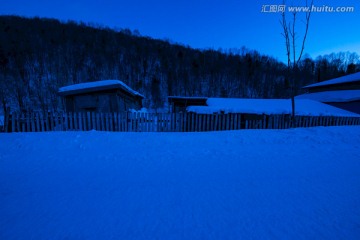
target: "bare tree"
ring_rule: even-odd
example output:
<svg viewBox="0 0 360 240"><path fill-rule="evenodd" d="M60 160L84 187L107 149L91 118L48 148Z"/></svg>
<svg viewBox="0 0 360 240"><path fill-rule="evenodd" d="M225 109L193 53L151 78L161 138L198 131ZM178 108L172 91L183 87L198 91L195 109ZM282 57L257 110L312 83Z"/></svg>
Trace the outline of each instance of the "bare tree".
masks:
<svg viewBox="0 0 360 240"><path fill-rule="evenodd" d="M290 83L291 92L290 92L292 107L292 124L295 124L295 79L297 74L299 63L302 57L305 48L305 44L307 37L309 27L311 12L311 8L313 5L313 0L311 2L309 6L307 0L306 1L306 8L310 10L305 12L305 19L303 22L305 25L305 31L302 37L301 46L299 53L297 51L297 40L296 42L298 36L296 30L296 25L298 13L297 11L292 11L292 19L288 21L286 14L286 10L282 12L280 23L282 27L283 31L282 35L283 35L285 39L285 43L287 59L287 79L291 78ZM285 5L287 1L283 0L283 5Z"/></svg>

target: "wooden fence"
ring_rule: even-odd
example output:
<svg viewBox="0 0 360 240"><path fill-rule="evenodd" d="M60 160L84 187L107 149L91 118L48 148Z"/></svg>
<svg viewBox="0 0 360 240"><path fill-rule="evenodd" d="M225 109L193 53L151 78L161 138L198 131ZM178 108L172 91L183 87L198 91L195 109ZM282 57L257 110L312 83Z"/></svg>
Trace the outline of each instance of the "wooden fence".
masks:
<svg viewBox="0 0 360 240"><path fill-rule="evenodd" d="M5 132L32 132L55 131L86 131L90 130L105 131L130 132L189 132L212 131L234 130L243 129L286 129L291 127L291 122L290 115L261 115L239 114L206 114L184 113L98 113L91 112L67 113L62 112L48 113L43 114L39 112L24 114L14 112L5 117L5 124L4 128ZM360 117L341 117L319 116L296 116L296 127L332 126L349 125L360 125Z"/></svg>

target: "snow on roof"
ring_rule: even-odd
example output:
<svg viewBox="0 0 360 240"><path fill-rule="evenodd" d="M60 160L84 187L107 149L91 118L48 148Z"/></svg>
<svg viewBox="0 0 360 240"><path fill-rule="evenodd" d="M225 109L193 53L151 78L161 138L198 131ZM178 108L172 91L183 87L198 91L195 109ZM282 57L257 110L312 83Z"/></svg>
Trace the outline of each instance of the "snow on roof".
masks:
<svg viewBox="0 0 360 240"><path fill-rule="evenodd" d="M130 94L144 98L144 96L136 91L132 89L120 80L103 80L101 81L89 82L71 85L59 88L59 94L64 95L68 95L80 93L97 91L102 90L114 89L119 88L124 90L130 93Z"/></svg>
<svg viewBox="0 0 360 240"><path fill-rule="evenodd" d="M303 94L296 97L296 99L308 99L323 102L347 102L360 100L360 90L340 90L338 91L330 91L311 93Z"/></svg>
<svg viewBox="0 0 360 240"><path fill-rule="evenodd" d="M310 88L323 86L330 85L346 83L360 81L360 72L352 74L337 78L331 80L325 81L318 83L313 84L303 87L304 88Z"/></svg>
<svg viewBox="0 0 360 240"><path fill-rule="evenodd" d="M290 99L246 99L224 98L209 98L207 101L208 106L189 106L187 109L188 112L194 112L204 114L210 114L223 112L228 113L237 113L260 114L291 114L292 111ZM311 116L339 116L360 117L360 115L337 108L329 105L314 101L305 99L297 99L295 102L296 115Z"/></svg>

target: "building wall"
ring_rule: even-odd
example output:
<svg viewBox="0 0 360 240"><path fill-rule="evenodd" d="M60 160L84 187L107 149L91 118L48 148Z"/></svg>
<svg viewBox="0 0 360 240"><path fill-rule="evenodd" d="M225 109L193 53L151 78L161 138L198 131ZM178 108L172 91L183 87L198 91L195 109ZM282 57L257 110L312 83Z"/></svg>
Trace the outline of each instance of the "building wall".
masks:
<svg viewBox="0 0 360 240"><path fill-rule="evenodd" d="M327 91L345 90L360 90L360 82L354 82L350 83L338 84L332 85L322 86L310 88L308 89L309 93L313 93Z"/></svg>
<svg viewBox="0 0 360 240"><path fill-rule="evenodd" d="M122 112L127 111L130 109L134 109L139 110L142 106L142 99L139 97L133 97L118 91L114 91L110 92L97 92L93 93L70 96L65 97L66 111L71 112L82 112L86 111L93 112Z"/></svg>
<svg viewBox="0 0 360 240"><path fill-rule="evenodd" d="M360 114L360 101L354 101L350 102L333 102L325 103L335 107L336 107L349 111Z"/></svg>

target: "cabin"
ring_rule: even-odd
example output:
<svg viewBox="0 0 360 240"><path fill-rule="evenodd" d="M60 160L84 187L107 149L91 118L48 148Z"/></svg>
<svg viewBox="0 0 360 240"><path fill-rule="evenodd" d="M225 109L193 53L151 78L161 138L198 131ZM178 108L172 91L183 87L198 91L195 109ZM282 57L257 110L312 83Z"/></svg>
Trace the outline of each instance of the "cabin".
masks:
<svg viewBox="0 0 360 240"><path fill-rule="evenodd" d="M170 106L169 112L177 113L186 112L191 112L199 114L224 114L233 113L242 114L245 119L255 119L262 118L263 115L291 115L292 111L291 103L291 99L260 99L238 98L226 98L188 97L172 96L167 98ZM296 115L303 116L359 116L351 112L316 101L307 99L296 99Z"/></svg>
<svg viewBox="0 0 360 240"><path fill-rule="evenodd" d="M130 109L139 110L142 108L142 101L145 97L119 80L104 80L100 81L88 82L61 87L57 93L62 97L63 103L67 112L122 112L132 110Z"/></svg>
<svg viewBox="0 0 360 240"><path fill-rule="evenodd" d="M318 83L313 84L303 87L307 92L307 93L297 96L296 99L308 99L317 101L339 108L356 113L360 114L360 72L356 73L345 76Z"/></svg>
<svg viewBox="0 0 360 240"><path fill-rule="evenodd" d="M231 98L208 98L206 102L206 106L189 106L187 109L188 112L192 112L200 114L222 114L235 113L242 114L247 119L255 119L260 118L265 115L286 115L290 116L292 112L291 101L290 99L253 99ZM306 99L295 100L296 105L295 112L296 116L339 116L354 117L359 115L350 112L315 101Z"/></svg>
<svg viewBox="0 0 360 240"><path fill-rule="evenodd" d="M200 128L231 129L258 128L272 128L277 124L282 124L281 129L291 125L292 121L291 117L292 109L291 99L253 99L231 98L207 98L205 102L200 102L195 98L184 97L182 98L178 97L174 103L174 98L170 98L168 102L173 102L173 106L177 104L179 99L181 99L179 105L184 108L185 102L187 106L185 112L190 113L185 117L184 126L187 131L194 131L194 124ZM298 118L299 124L304 124L314 117L317 119L320 117L360 117L357 114L316 101L304 99L296 100L296 111L295 113ZM190 105L193 100L198 105ZM174 107L175 110L182 109ZM177 114L185 111L175 112ZM176 116L181 118L181 114Z"/></svg>

